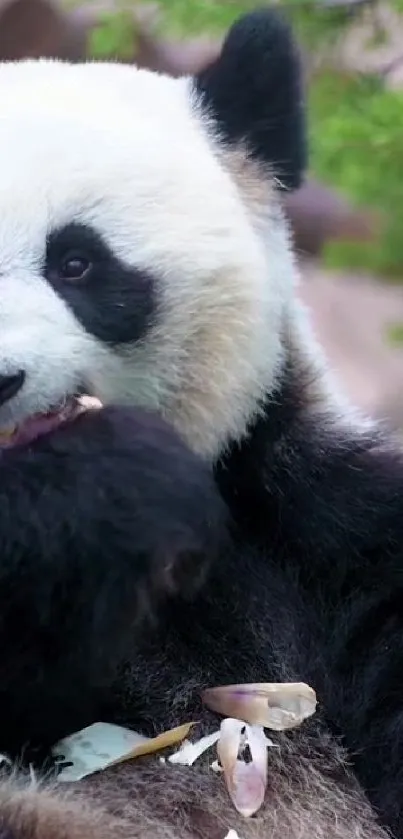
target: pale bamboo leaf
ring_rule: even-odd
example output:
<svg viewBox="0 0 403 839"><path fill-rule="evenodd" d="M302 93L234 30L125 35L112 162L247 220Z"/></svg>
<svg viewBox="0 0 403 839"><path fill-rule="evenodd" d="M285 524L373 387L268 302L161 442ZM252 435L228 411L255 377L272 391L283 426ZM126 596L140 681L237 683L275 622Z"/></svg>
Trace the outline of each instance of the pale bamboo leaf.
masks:
<svg viewBox="0 0 403 839"><path fill-rule="evenodd" d="M256 683L254 684L245 684L222 686L205 690L202 697L206 706L217 713L244 721L250 724L260 725L275 730L284 730L298 726L307 718L314 714L317 702L316 695L313 689L305 683Z"/></svg>
<svg viewBox="0 0 403 839"><path fill-rule="evenodd" d="M228 718L222 721L217 751L230 798L237 811L245 817L251 817L263 805L267 783L268 762L267 755L267 750L269 743L262 726L250 726L235 719ZM248 746L249 754L245 755Z"/></svg>
<svg viewBox="0 0 403 839"><path fill-rule="evenodd" d="M194 742L187 742L176 752L168 757L168 761L174 764L176 764L192 766L197 759L217 742L220 736L220 732L218 731L206 736Z"/></svg>

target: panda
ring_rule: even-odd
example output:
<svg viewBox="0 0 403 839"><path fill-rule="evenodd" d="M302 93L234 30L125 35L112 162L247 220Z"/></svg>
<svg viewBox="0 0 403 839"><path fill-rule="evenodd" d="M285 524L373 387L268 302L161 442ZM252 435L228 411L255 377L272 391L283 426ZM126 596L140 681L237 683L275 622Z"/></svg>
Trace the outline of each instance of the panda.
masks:
<svg viewBox="0 0 403 839"><path fill-rule="evenodd" d="M231 27L219 58L195 77L176 79L113 63L74 65L45 59L0 65L0 750L15 763L0 782L0 838L14 839L223 839L231 828L243 839L383 839L403 836L403 740L401 670L403 662L403 458L396 441L345 403L331 379L297 295L297 268L282 205L284 196L302 183L307 161L304 96L299 55L287 22L277 10L263 9L245 15ZM315 688L319 701L317 713L296 730L273 734L266 802L254 818L244 819L233 808L223 782L202 758L192 768L160 764L154 756L113 767L74 784L61 785L43 768L54 742L98 720L118 723L150 735L195 718L204 734L217 728L217 718L199 698L205 686L262 681L306 681ZM101 400L102 408L77 414L77 399L84 393Z"/></svg>

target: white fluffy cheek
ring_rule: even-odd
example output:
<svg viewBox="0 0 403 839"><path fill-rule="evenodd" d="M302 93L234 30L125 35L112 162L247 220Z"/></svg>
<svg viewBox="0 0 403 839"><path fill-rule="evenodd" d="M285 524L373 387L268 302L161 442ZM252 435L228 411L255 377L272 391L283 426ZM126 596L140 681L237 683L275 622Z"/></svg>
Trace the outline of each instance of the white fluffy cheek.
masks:
<svg viewBox="0 0 403 839"><path fill-rule="evenodd" d="M29 414L46 411L66 394L70 394L85 380L91 380L104 362L104 353L102 347L96 339L85 331L64 302L43 279L32 275L1 279L0 310L0 375L14 374L20 370L25 371L25 383L20 392L9 402L0 407L0 425L19 421Z"/></svg>

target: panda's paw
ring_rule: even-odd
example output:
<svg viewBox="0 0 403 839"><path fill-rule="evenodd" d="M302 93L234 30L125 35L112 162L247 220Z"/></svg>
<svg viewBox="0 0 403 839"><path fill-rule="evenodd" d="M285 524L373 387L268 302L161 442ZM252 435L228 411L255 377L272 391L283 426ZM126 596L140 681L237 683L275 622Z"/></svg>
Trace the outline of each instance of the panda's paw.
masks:
<svg viewBox="0 0 403 839"><path fill-rule="evenodd" d="M145 573L151 572L156 588L168 590L193 591L205 566L218 551L224 532L225 512L213 476L211 466L193 453L175 431L156 414L132 408L109 407L83 414L75 423L58 431L51 440L54 464L65 463L65 492L70 484L74 484L75 508L80 519L80 530L83 537L93 524L97 527L96 538L99 543L101 523L106 542L126 553L136 555L139 572L143 562Z"/></svg>
<svg viewBox="0 0 403 839"><path fill-rule="evenodd" d="M132 659L138 633L143 633L148 618L157 618L162 598L192 596L220 547L223 524L221 502L210 468L195 456L168 425L156 416L128 409L107 408L84 415L71 424L19 451L9 452L0 469L0 532L2 536L0 571L0 642L3 650L0 665L0 718L8 722L1 734L0 751L15 757L28 745L46 747L100 718L122 662Z"/></svg>
<svg viewBox="0 0 403 839"><path fill-rule="evenodd" d="M17 553L16 541L44 557L63 555L71 565L71 555L84 557L88 568L93 561L101 576L103 566L110 575L112 565L115 571L157 591L193 590L208 560L217 553L224 530L224 511L210 466L193 453L170 426L155 414L129 408L108 407L89 411L26 447L3 454L0 478L0 501L5 511L13 509L13 520L7 524L11 552ZM58 569L66 587L69 575L62 561L52 563L55 574Z"/></svg>

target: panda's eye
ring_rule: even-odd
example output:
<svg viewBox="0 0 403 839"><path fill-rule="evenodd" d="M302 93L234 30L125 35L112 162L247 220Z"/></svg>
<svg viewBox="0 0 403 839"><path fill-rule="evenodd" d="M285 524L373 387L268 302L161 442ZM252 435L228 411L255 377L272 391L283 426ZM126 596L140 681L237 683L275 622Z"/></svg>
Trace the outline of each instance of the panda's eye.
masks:
<svg viewBox="0 0 403 839"><path fill-rule="evenodd" d="M60 262L59 272L61 279L66 281L77 282L85 279L88 275L92 267L91 260L83 254L70 253Z"/></svg>

